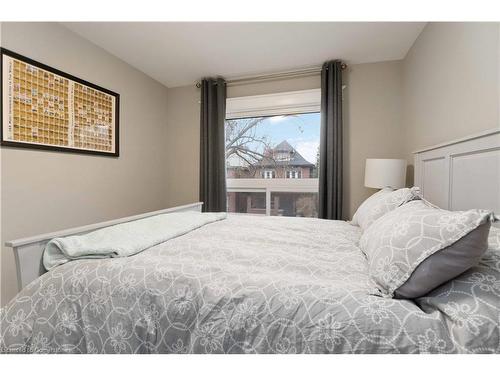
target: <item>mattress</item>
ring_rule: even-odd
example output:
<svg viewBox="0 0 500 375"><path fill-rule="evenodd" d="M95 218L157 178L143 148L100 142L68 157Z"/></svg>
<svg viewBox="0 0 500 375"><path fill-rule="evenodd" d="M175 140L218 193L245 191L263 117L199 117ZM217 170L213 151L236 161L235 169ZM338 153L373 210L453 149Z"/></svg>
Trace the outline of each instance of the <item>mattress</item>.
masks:
<svg viewBox="0 0 500 375"><path fill-rule="evenodd" d="M415 300L385 299L367 274L367 261L359 246L360 228L346 222L315 219L229 215L228 219L210 224L126 258L77 260L57 267L31 283L0 311L0 351L5 352L79 353L500 353L500 230L492 228L490 235L490 247L478 266L436 289L426 296Z"/></svg>

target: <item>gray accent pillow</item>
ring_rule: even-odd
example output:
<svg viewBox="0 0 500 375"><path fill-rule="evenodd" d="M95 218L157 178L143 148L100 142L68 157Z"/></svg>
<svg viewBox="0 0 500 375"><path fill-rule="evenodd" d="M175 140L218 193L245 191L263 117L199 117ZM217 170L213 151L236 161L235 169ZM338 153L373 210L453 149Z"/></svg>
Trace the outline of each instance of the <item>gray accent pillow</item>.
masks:
<svg viewBox="0 0 500 375"><path fill-rule="evenodd" d="M425 259L413 272L410 277L402 286L395 290L394 295L397 298L410 299L425 295L440 285L458 276L470 268L478 264L481 257L488 247L488 236L491 224L489 220L485 223L480 225L453 244L439 251Z"/></svg>
<svg viewBox="0 0 500 375"><path fill-rule="evenodd" d="M375 221L362 235L360 245L368 260L370 277L376 282L383 295L390 297L409 298L416 298L424 295L441 284L454 278L477 264L479 259L488 248L488 237L492 212L483 210L451 211L439 209L420 199L404 204Z"/></svg>
<svg viewBox="0 0 500 375"><path fill-rule="evenodd" d="M352 219L351 224L360 226L362 230L366 230L369 226L379 218L403 204L414 199L419 198L419 187L414 187L412 188L405 188L394 190L391 188L385 188L379 191L368 198L360 205Z"/></svg>

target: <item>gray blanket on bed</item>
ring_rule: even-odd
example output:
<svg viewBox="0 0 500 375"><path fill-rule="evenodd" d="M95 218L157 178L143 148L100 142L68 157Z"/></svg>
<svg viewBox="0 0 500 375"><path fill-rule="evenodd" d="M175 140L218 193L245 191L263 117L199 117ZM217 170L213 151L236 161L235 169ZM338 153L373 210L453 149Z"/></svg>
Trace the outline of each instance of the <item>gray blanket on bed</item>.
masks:
<svg viewBox="0 0 500 375"><path fill-rule="evenodd" d="M358 246L360 229L345 222L294 218L229 216L226 220L218 221L127 258L77 260L55 268L32 283L0 311L0 349L4 352L136 353L491 353L500 353L500 231L492 229L489 249L478 266L416 301L385 299L367 276L367 261Z"/></svg>

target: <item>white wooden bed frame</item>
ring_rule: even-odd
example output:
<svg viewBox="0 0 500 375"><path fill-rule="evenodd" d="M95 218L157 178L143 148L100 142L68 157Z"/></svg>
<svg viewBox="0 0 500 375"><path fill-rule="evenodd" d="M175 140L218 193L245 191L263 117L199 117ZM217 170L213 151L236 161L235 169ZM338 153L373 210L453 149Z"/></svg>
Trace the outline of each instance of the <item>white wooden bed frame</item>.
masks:
<svg viewBox="0 0 500 375"><path fill-rule="evenodd" d="M202 202L189 204L155 211L104 222L78 227L68 229L10 241L5 243L6 246L13 248L16 264L18 285L19 291L46 271L42 263L43 251L48 241L54 238L67 236L84 234L98 229L114 225L166 213L189 211L194 211L201 212Z"/></svg>
<svg viewBox="0 0 500 375"><path fill-rule="evenodd" d="M496 215L500 215L500 128L496 128L460 139L430 147L414 152L415 164L415 185L420 187L424 197L431 202L442 208L450 210L465 210L475 208L493 210Z"/></svg>

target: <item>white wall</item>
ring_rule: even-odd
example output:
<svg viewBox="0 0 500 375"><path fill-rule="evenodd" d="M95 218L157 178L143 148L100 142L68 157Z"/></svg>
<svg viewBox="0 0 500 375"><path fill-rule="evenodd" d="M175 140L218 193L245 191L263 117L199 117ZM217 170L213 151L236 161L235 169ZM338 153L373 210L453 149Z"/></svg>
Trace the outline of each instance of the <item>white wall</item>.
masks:
<svg viewBox="0 0 500 375"><path fill-rule="evenodd" d="M120 157L116 158L1 147L1 205L2 221L2 241L159 209L166 207L168 171L165 167L165 161L171 155L166 147L167 89L162 85L57 23L5 23L1 25L1 43L4 47L116 92L120 94ZM1 274L1 305L5 304L17 291L14 257L10 249L2 247Z"/></svg>
<svg viewBox="0 0 500 375"><path fill-rule="evenodd" d="M344 112L345 146L345 172L344 207L346 207L346 218L351 218L357 208L365 199L377 190L364 187L364 177L365 159L370 158L404 158L404 135L402 123L402 100L401 61L394 61L369 64L352 65L347 76L347 88L345 92L346 107Z"/></svg>
<svg viewBox="0 0 500 375"><path fill-rule="evenodd" d="M413 162L411 152L421 148L472 134L499 126L499 78L499 40L500 28L498 23L429 23L424 29L411 48L403 62L404 109L403 114L405 133L405 148L409 162Z"/></svg>

